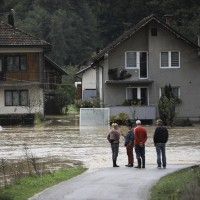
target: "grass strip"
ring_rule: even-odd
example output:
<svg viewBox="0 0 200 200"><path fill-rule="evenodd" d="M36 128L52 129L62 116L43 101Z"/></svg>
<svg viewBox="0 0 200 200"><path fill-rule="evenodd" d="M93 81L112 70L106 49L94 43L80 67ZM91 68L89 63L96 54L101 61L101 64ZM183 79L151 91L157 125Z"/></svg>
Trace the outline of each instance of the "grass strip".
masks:
<svg viewBox="0 0 200 200"><path fill-rule="evenodd" d="M67 180L80 174L87 170L86 169L86 168L81 167L78 167L74 168L63 168L56 171L43 174L40 176L28 176L15 181L13 184L8 187L0 189L0 200L26 200L30 197L31 197L35 194L40 192L47 188L48 188L63 181Z"/></svg>
<svg viewBox="0 0 200 200"><path fill-rule="evenodd" d="M184 169L173 173L163 177L156 183L151 190L151 196L150 200L195 200L199 199L200 195L200 166L198 165L199 166L195 166Z"/></svg>

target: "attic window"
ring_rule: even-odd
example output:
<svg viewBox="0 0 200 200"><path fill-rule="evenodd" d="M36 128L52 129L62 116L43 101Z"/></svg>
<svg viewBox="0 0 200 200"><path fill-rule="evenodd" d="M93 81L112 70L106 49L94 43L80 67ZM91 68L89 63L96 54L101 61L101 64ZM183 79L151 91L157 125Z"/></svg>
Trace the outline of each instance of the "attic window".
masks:
<svg viewBox="0 0 200 200"><path fill-rule="evenodd" d="M157 36L157 28L151 28L151 36Z"/></svg>

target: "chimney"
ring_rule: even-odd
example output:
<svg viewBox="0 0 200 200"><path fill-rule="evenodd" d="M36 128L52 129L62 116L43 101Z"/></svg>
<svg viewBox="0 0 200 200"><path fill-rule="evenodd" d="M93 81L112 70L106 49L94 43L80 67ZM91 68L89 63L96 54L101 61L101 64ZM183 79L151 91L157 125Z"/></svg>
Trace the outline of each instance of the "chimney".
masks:
<svg viewBox="0 0 200 200"><path fill-rule="evenodd" d="M164 14L166 24L169 26L172 26L173 20L173 15L171 14L166 14L165 16Z"/></svg>
<svg viewBox="0 0 200 200"><path fill-rule="evenodd" d="M14 11L15 10L11 9L8 15L8 24L12 25L13 27L14 25Z"/></svg>

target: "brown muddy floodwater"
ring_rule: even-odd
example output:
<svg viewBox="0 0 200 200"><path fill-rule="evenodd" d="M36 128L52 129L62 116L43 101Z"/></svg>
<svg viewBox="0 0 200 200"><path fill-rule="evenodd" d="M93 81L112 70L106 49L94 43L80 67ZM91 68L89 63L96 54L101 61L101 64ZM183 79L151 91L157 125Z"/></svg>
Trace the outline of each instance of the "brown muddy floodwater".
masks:
<svg viewBox="0 0 200 200"><path fill-rule="evenodd" d="M0 159L15 160L24 159L25 155L24 148L24 144L27 145L32 155L42 160L58 159L64 162L68 160L81 161L84 165L90 169L109 167L111 166L111 153L110 144L107 142L106 137L109 127L79 127L78 122L74 119L72 120L58 120L56 124L51 121L46 122L43 126L37 127L5 127L0 133ZM200 164L200 125L196 125L191 127L178 127L169 129L169 141L167 144L167 160L168 164ZM155 148L152 141L152 138L155 126L145 126L148 132L148 139L146 145L146 165L151 164L156 164L156 155ZM124 145L123 144L125 139L121 136L121 140L118 159L118 164L124 166L127 162L127 157ZM127 131L126 127L120 127L123 133Z"/></svg>

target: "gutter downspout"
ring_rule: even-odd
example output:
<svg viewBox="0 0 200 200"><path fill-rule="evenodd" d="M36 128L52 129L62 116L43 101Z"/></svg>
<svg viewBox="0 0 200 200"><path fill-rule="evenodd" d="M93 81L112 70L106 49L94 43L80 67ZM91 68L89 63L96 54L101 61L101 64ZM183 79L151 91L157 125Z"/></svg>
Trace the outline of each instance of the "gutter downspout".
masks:
<svg viewBox="0 0 200 200"><path fill-rule="evenodd" d="M96 95L99 99L100 95L99 89L100 91L99 84L100 86L99 81L99 65L100 64L96 63Z"/></svg>
<svg viewBox="0 0 200 200"><path fill-rule="evenodd" d="M104 88L103 86L105 85L103 85L104 75L103 77L104 71L104 67L99 64L98 65L98 71L99 71L99 67L101 67L102 71L102 104L100 105L103 105L102 107L104 107ZM98 88L99 86L101 84L98 84ZM100 72L98 72L98 73L99 73ZM98 79L99 81L99 78ZM99 90L98 91L99 93Z"/></svg>

